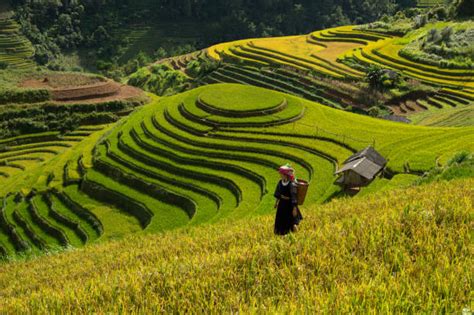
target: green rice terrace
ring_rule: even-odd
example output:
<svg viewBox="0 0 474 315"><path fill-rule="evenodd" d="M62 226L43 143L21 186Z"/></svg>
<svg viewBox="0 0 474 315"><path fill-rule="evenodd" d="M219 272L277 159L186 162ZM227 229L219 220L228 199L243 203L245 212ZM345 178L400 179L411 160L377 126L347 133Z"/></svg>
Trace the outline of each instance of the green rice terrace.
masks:
<svg viewBox="0 0 474 315"><path fill-rule="evenodd" d="M0 68L3 69L7 68L20 69L30 69L34 67L34 63L32 59L34 54L34 50L32 45L26 37L24 37L20 31L20 25L12 19L0 15Z"/></svg>
<svg viewBox="0 0 474 315"><path fill-rule="evenodd" d="M272 186L278 179L275 169L288 161L297 168L299 178L311 180L307 204L319 204L339 194L341 189L334 184L334 172L348 156L368 145L374 145L389 161L385 178L376 185L379 190L385 185L402 186L414 182L421 173L446 162L455 152L474 150L474 127L454 128L434 128L405 125L344 112L287 94L250 86L233 84L214 84L174 96L162 98L152 97L152 102L115 124L82 127L64 135L55 132L26 135L0 140L0 167L2 207L0 243L3 254L27 251L33 252L67 246L75 247L101 240L111 239L138 232L154 233L179 227L214 222L224 219L236 219L269 212L273 201Z"/></svg>

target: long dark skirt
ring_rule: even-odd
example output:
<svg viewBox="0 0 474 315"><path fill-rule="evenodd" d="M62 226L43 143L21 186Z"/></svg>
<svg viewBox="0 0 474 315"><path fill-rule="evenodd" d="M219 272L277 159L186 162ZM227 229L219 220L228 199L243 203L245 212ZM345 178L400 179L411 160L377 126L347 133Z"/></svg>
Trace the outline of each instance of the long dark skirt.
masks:
<svg viewBox="0 0 474 315"><path fill-rule="evenodd" d="M280 235L285 235L294 230L294 225L299 223L299 218L300 214L298 210L298 216L295 218L292 213L293 209L293 206L290 200L281 199L278 204L275 221L274 228L274 233Z"/></svg>

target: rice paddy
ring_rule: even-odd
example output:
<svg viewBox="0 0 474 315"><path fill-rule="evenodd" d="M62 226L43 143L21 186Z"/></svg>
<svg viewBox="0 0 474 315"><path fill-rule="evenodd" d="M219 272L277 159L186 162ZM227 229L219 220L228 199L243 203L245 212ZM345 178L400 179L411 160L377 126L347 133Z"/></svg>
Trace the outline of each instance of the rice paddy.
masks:
<svg viewBox="0 0 474 315"><path fill-rule="evenodd" d="M4 63L8 68L17 69L31 69L34 65L32 58L34 55L34 50L32 44L20 33L20 27L13 19L0 17L0 62Z"/></svg>
<svg viewBox="0 0 474 315"><path fill-rule="evenodd" d="M275 168L288 162L298 169L298 177L312 182L307 200L310 205L326 201L341 189L334 185L334 172L349 155L371 144L389 160L388 169L396 177L384 179L395 187L405 185L407 181L395 181L398 175L408 174L413 182L416 175L446 161L456 152L473 150L474 137L473 128L431 128L402 125L339 111L304 99L262 88L235 84L213 84L171 97L157 98L118 123L100 127L84 127L69 134L48 133L2 140L0 156L1 195L5 201L1 212L5 214L2 243L7 253L38 251L68 246L79 247L87 243L111 239L138 232L155 233L186 226L200 225L266 213L272 210L272 187L278 179Z"/></svg>

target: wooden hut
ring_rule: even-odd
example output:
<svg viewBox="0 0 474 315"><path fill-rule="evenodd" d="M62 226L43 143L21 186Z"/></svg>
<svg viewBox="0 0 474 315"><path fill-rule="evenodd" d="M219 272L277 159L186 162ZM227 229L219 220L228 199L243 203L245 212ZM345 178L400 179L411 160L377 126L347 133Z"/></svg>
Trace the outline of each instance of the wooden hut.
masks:
<svg viewBox="0 0 474 315"><path fill-rule="evenodd" d="M348 189L349 188L364 187L370 184L375 178L383 170L387 163L386 159L372 147L370 146L363 150L354 154L345 161L343 167L339 169L335 174L339 176L335 183Z"/></svg>

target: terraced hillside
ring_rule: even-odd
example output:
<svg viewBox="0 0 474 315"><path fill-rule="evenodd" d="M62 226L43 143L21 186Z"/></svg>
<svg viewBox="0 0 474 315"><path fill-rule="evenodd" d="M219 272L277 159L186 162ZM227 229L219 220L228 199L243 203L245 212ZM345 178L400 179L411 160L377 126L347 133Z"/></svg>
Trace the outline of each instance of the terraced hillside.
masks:
<svg viewBox="0 0 474 315"><path fill-rule="evenodd" d="M43 89L49 91L51 100L59 104L75 103L73 104L84 103L90 104L97 103L101 103L113 101L128 100L140 97L143 93L142 91L133 87L115 82L115 81L100 76L61 72L41 72L39 73L27 73L23 74L23 79L17 84L19 88L28 89Z"/></svg>
<svg viewBox="0 0 474 315"><path fill-rule="evenodd" d="M57 132L20 136L15 138L1 140L0 147L0 169L2 205L0 242L3 249L10 254L16 251L29 251L36 252L49 248L59 246L80 246L96 239L103 233L101 221L83 206L83 200L77 201L70 194L75 194L74 188L79 183L84 166L91 164L91 151L94 144L99 138L110 126L84 126L74 132L62 135ZM66 191L62 191L62 185L70 185Z"/></svg>
<svg viewBox="0 0 474 315"><path fill-rule="evenodd" d="M197 84L234 83L258 86L299 96L336 108L352 110L356 107L366 111L370 105L365 104L367 91L363 87L366 73L371 66L376 66L394 71L402 75L409 84L420 87L420 91L410 93L394 90L393 96L386 100L385 104L396 115L408 117L426 111L436 114L439 109L460 109L471 105L474 101L474 70L470 68L448 68L432 64L425 64L412 58L405 50L407 45L424 37L432 28L439 28L443 25L452 25L454 29L470 29L470 22L449 24L435 23L402 36L370 30L365 26L345 26L314 32L308 35L276 38L253 39L243 40L215 45L207 50L207 58L220 62L221 66L210 74L196 78ZM206 58L201 52L160 61L167 62L176 69L186 72L186 66L193 60L202 60Z"/></svg>
<svg viewBox="0 0 474 315"><path fill-rule="evenodd" d="M20 26L12 19L5 16L0 16L0 63L3 63L6 67L14 69L31 69L34 65L32 58L34 55L34 50L32 45L27 38L22 35L20 31Z"/></svg>
<svg viewBox="0 0 474 315"><path fill-rule="evenodd" d="M232 84L213 84L175 96L156 99L113 126L98 130L83 129L55 141L41 136L5 140L2 154L5 183L0 189L3 202L2 248L8 253L33 248L39 249L67 245L78 246L97 239L109 239L140 231L153 233L188 225L198 225L224 219L231 220L272 211L274 184L279 180L275 169L288 161L296 167L298 177L311 181L307 205L317 204L337 194L340 190L333 185L335 169L353 152L372 144L389 160L385 183L412 183L419 173L443 163L456 152L463 150L474 151L474 128L431 128L403 125L344 112L286 94L249 86ZM24 169L14 167L26 158ZM75 144L78 137L87 137Z"/></svg>
<svg viewBox="0 0 474 315"><path fill-rule="evenodd" d="M272 89L304 97L333 107L340 108L356 105L353 92L355 88L343 83L339 86L335 86L331 80L338 80L347 81L358 80L364 75L361 71L350 68L343 64L337 62L336 56L347 50L362 47L361 43L332 43L326 44L315 41L312 36L294 36L279 38L253 39L221 44L208 48L208 57L225 62L223 66L203 80L208 83L227 82L250 84ZM352 27L342 27L328 30L332 32L347 31Z"/></svg>
<svg viewBox="0 0 474 315"><path fill-rule="evenodd" d="M95 75L90 75L81 73L55 72L44 70L38 71L14 70L8 70L0 72L0 120L0 138L8 138L20 135L27 135L33 133L42 133L48 131L69 131L77 129L80 125L92 125L112 123L127 115L137 107L149 101L146 95L142 90Z"/></svg>

